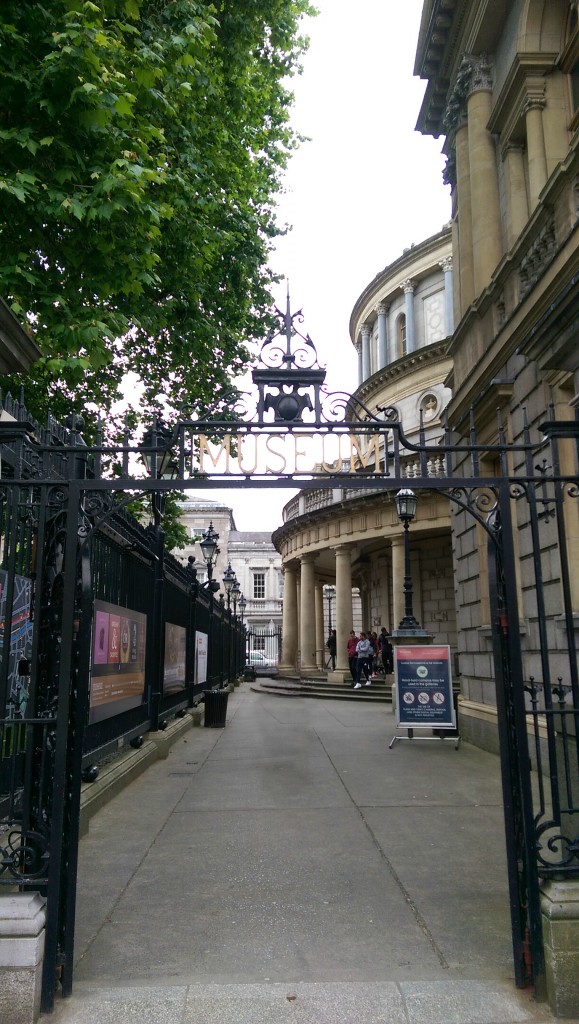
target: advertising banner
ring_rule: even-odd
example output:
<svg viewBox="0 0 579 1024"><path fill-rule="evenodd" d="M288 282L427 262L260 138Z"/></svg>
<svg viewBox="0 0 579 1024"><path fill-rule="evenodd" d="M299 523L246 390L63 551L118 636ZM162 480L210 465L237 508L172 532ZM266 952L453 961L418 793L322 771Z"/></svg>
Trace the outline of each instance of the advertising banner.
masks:
<svg viewBox="0 0 579 1024"><path fill-rule="evenodd" d="M208 634L198 631L195 635L195 667L194 684L199 685L207 682L208 641Z"/></svg>
<svg viewBox="0 0 579 1024"><path fill-rule="evenodd" d="M185 689L186 669L186 628L167 621L165 625L165 641L163 689L164 694L171 694Z"/></svg>
<svg viewBox="0 0 579 1024"><path fill-rule="evenodd" d="M23 662L29 663L32 651L33 624L31 616L32 584L30 579L17 575L13 576L13 597L9 630L6 629L7 608L8 576L5 570L0 570L0 662L8 682L8 703L12 705L12 711L24 715L27 705L30 674L21 675L20 670ZM7 632L9 636L9 651L4 650L4 638ZM7 669L3 662L8 657Z"/></svg>
<svg viewBox="0 0 579 1024"><path fill-rule="evenodd" d="M144 701L145 678L146 615L96 599L94 606L89 725L138 706Z"/></svg>
<svg viewBox="0 0 579 1024"><path fill-rule="evenodd" d="M446 646L421 645L412 647L398 646L394 648L395 685L396 689L396 724L409 729L456 729L456 717L454 708L450 662L450 648Z"/></svg>

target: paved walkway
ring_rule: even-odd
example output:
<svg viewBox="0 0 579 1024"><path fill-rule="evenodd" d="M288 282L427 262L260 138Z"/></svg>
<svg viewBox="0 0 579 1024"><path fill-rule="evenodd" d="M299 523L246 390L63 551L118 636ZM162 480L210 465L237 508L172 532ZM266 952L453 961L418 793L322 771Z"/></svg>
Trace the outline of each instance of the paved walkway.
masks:
<svg viewBox="0 0 579 1024"><path fill-rule="evenodd" d="M226 729L195 729L92 819L89 835L81 841L74 993L55 1007L54 1024L286 1024L500 1024L552 1022L551 1012L513 984L498 758L464 743L457 751L453 741L388 744L395 730L391 707L258 695L245 686L230 696Z"/></svg>

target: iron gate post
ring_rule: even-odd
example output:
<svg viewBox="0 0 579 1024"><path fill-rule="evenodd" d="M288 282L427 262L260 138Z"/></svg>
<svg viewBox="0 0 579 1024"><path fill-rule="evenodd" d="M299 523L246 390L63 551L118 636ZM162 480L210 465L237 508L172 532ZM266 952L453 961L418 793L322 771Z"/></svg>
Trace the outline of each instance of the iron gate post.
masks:
<svg viewBox="0 0 579 1024"><path fill-rule="evenodd" d="M517 987L523 987L530 982L537 987L543 971L543 951L539 888L526 716L524 681L520 642L520 627L516 586L510 484L508 477L497 481L498 499L498 518L496 522L495 544L489 544L489 578L491 594L493 649L497 688L496 692L508 870L515 976Z"/></svg>

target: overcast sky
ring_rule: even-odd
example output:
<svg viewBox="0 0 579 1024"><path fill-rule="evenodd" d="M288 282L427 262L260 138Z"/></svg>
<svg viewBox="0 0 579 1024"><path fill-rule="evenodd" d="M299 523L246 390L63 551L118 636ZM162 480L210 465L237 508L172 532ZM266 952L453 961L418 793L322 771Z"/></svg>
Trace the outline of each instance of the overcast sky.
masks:
<svg viewBox="0 0 579 1024"><path fill-rule="evenodd" d="M292 158L286 177L286 192L280 203L280 223L292 225L292 231L278 241L271 263L275 272L289 278L292 310L303 309L304 327L316 345L320 364L326 367L330 389L353 391L357 383L357 360L349 335L349 318L357 298L377 273L400 256L404 249L438 232L450 218L450 194L443 182L442 139L427 138L414 131L426 83L412 76L423 0L406 0L402 5L376 0L358 0L354 11L350 0L315 0L320 15L307 23L311 44L304 61L304 73L294 83L296 101L292 120L296 130L310 138ZM231 506L239 530L273 530L282 523L281 509L295 491L280 488L276 492L228 490L204 493ZM276 303L285 309L285 282L276 291Z"/></svg>

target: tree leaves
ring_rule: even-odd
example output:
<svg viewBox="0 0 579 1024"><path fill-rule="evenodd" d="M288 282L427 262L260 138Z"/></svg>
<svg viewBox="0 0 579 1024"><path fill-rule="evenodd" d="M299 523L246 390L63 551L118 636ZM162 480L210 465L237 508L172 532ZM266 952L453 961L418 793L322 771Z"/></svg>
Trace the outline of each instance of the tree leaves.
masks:
<svg viewBox="0 0 579 1024"><path fill-rule="evenodd" d="M199 406L226 392L230 375L240 371L248 359L245 339L262 336L267 327L270 276L266 263L275 225L275 199L289 155L297 140L287 124L291 99L287 78L297 70L304 43L299 34L300 17L310 9L306 0L230 0L225 4L194 0L51 0L51 4L5 0L0 9L0 292L25 318L47 358L25 380L26 394L50 404L54 415L63 416L81 400L110 410L129 367L143 379L143 407L155 405L161 395L169 408ZM2 385L14 388L22 383L4 379Z"/></svg>

